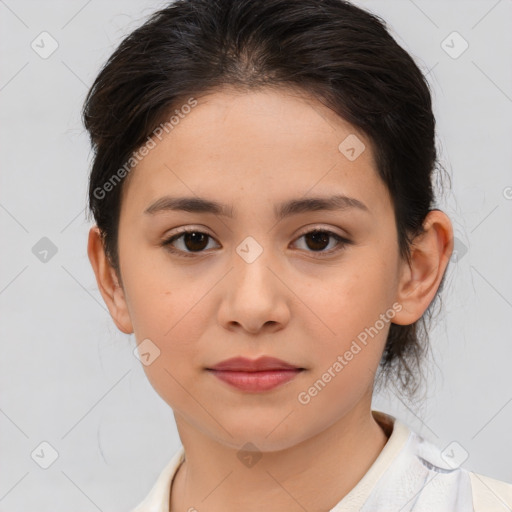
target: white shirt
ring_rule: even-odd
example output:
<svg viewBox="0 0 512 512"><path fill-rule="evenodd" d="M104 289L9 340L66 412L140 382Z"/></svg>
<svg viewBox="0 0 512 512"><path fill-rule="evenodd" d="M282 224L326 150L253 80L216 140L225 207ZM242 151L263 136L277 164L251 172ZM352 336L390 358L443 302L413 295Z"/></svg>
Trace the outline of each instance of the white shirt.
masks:
<svg viewBox="0 0 512 512"><path fill-rule="evenodd" d="M351 491L328 512L512 512L512 484L471 472L457 465L457 459L462 460L462 449L456 445L450 446L442 453L440 449L425 439L394 417L379 411L371 410L374 418L389 436L387 443L367 472ZM147 496L132 512L169 512L171 482L185 456L183 445L164 468Z"/></svg>

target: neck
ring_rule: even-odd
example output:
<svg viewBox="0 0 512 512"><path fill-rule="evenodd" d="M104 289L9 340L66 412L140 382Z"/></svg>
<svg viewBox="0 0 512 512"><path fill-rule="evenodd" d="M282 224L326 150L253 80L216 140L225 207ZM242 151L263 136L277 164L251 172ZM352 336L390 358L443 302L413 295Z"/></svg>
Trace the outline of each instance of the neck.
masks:
<svg viewBox="0 0 512 512"><path fill-rule="evenodd" d="M352 410L319 434L284 450L265 452L255 464L242 465L238 457L239 450L220 443L195 429L180 416L175 414L176 421L186 456L174 479L171 492L170 512L184 512L206 509L210 512L252 511L280 512L288 510L326 511L335 506L361 479L379 455L387 441L388 436L375 420L368 405L366 410L357 408Z"/></svg>

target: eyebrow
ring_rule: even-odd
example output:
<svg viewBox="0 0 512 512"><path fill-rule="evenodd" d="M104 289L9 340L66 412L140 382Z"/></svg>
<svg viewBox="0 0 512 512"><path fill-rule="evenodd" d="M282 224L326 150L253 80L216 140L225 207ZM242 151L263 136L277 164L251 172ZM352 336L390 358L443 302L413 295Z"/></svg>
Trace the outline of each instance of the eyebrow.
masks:
<svg viewBox="0 0 512 512"><path fill-rule="evenodd" d="M293 215L315 211L324 211L357 209L370 213L369 208L358 199L342 195L334 195L327 197L320 197L302 198L289 200L279 204L274 207L274 214L276 219L280 220ZM209 213L230 218L233 218L233 209L224 204L214 201L198 197L177 197L165 196L158 199L145 209L143 213L153 215L160 212L169 211L184 211L194 213Z"/></svg>

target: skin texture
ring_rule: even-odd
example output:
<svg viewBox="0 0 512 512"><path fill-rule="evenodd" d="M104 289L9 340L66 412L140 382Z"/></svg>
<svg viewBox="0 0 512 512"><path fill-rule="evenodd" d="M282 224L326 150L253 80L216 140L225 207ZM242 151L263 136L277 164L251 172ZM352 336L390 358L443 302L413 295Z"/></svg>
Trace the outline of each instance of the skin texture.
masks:
<svg viewBox="0 0 512 512"><path fill-rule="evenodd" d="M384 347L390 321L306 405L298 402L298 394L308 390L366 328L372 327L385 311L394 310L393 323L408 325L419 319L435 296L453 249L453 233L449 217L435 209L425 220L426 233L414 242L411 266L400 259L393 209L388 190L378 176L369 139L315 99L288 89L241 93L227 88L196 99L199 103L170 133L166 134L132 172L123 193L119 230L119 250L122 285L106 259L96 225L90 229L88 253L100 291L119 330L134 334L138 344L148 337L161 353L144 371L155 390L172 407L186 457L173 482L170 510L247 511L324 511L334 506L357 484L383 449L388 438L370 413L374 378ZM292 380L265 393L248 393L232 388L204 369L238 354L252 359L268 354L307 369ZM308 211L276 222L273 205L289 199L336 194L358 198L370 210ZM197 196L228 204L234 218L205 213L166 211L151 215L142 213L152 203L164 195ZM160 243L185 226L210 235L202 245L175 239L174 248L190 253L191 257L175 255ZM314 228L331 231L352 241L336 252L336 238L328 238L323 246L303 236ZM350 134L356 134L366 149L352 162L337 147ZM249 264L235 249L250 235L264 251ZM236 454L248 441L255 445L263 457L251 468L241 463ZM192 252L199 245L204 252Z"/></svg>

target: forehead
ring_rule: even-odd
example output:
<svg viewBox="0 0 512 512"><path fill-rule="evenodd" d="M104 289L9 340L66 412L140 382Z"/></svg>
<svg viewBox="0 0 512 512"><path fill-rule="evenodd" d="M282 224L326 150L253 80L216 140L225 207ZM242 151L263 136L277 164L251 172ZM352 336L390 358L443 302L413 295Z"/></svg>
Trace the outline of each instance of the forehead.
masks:
<svg viewBox="0 0 512 512"><path fill-rule="evenodd" d="M129 181L124 188L122 208L135 208L140 214L149 203L165 193L180 193L188 195L209 196L230 203L235 191L240 194L276 194L280 200L305 194L309 191L329 193L334 185L342 188L338 192L363 197L373 204L388 193L377 174L370 141L364 134L319 101L303 92L291 89L262 89L250 92L241 92L228 87L197 98L196 106L184 110L175 119L179 122L159 138L153 137L155 145L131 172ZM173 113L181 108L174 106Z"/></svg>

